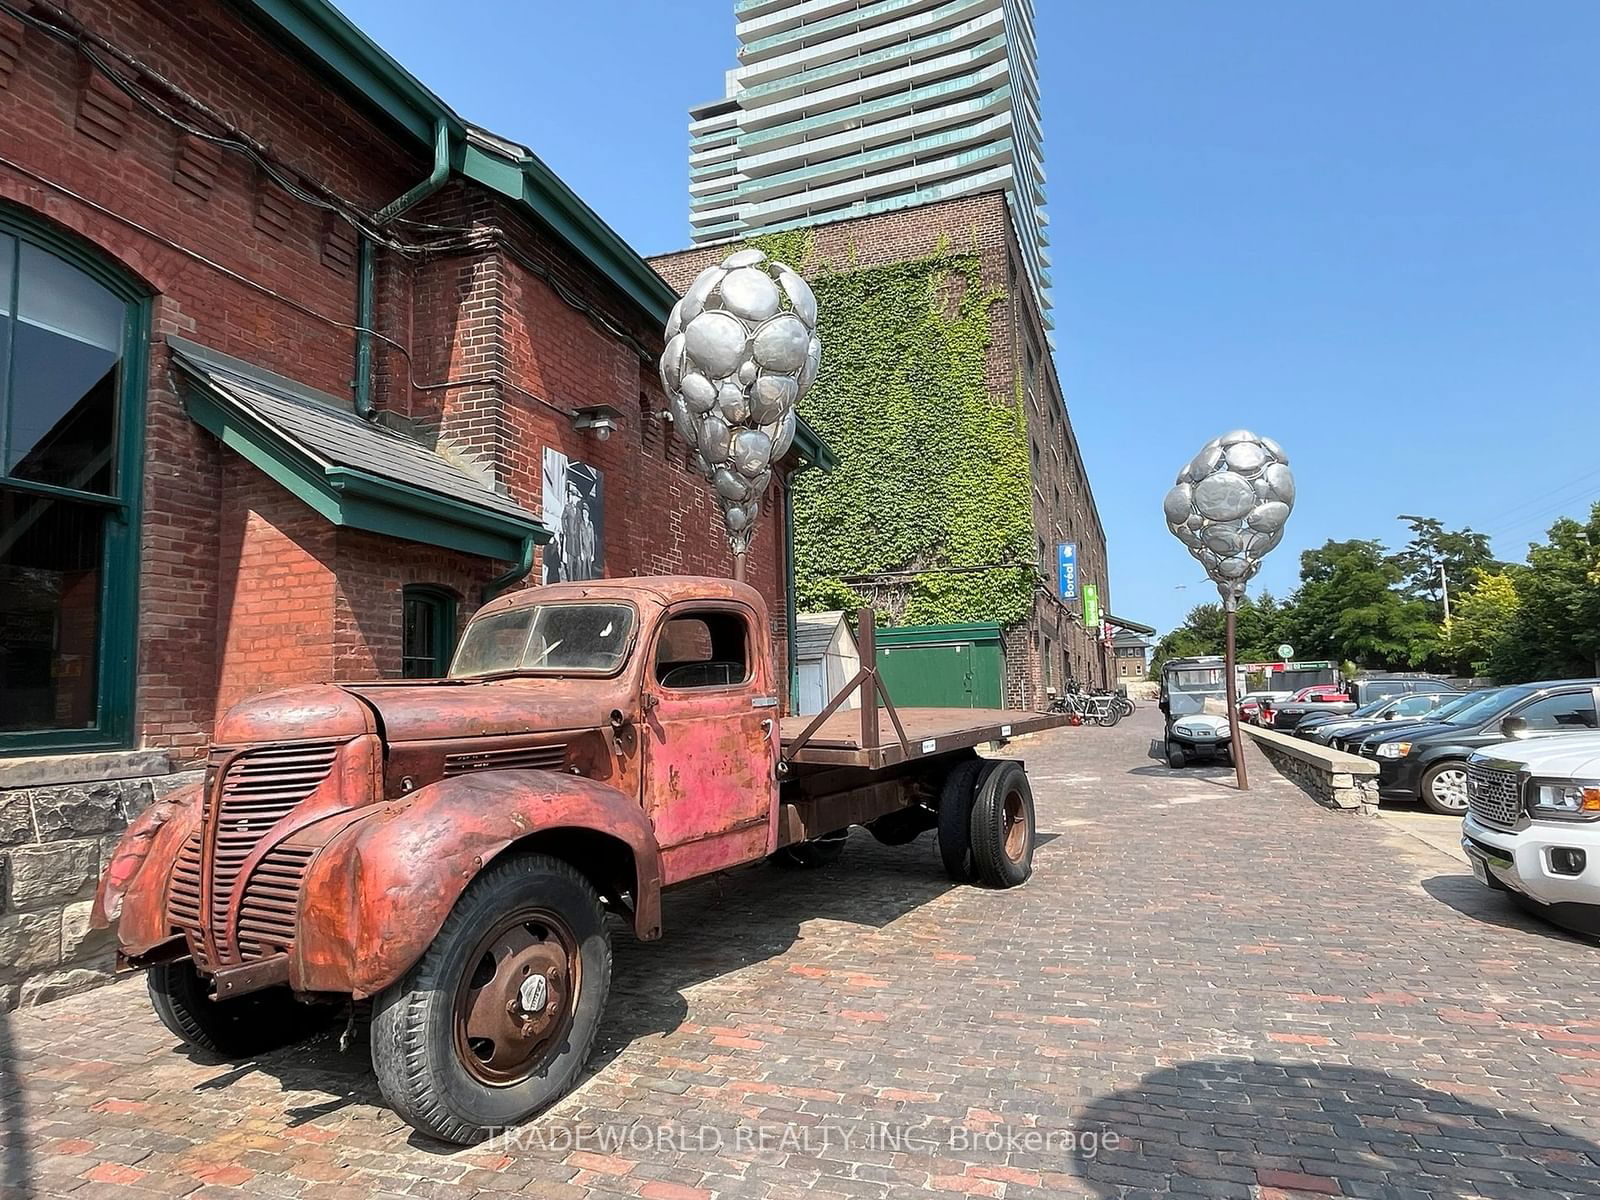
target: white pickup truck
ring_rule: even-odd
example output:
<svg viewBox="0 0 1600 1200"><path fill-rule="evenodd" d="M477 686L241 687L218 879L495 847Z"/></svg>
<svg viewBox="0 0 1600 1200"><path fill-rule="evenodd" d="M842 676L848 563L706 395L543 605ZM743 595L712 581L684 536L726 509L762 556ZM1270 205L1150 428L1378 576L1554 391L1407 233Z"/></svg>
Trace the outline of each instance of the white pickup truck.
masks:
<svg viewBox="0 0 1600 1200"><path fill-rule="evenodd" d="M1478 879L1488 887L1512 892L1553 922L1582 933L1600 934L1600 733L1551 736L1490 746L1472 755L1467 768L1468 811L1464 819L1462 843Z"/></svg>

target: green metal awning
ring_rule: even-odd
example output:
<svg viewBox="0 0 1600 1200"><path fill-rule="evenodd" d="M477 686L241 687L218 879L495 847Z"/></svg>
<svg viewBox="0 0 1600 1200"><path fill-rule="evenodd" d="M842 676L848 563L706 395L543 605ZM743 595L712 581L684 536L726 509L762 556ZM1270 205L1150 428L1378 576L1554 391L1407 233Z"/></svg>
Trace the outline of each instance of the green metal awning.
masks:
<svg viewBox="0 0 1600 1200"><path fill-rule="evenodd" d="M184 390L188 414L202 427L332 523L502 561L520 562L530 544L547 542L551 534L537 518L444 453L401 431L360 418L347 402L209 348L171 335L166 338L176 368L187 386Z"/></svg>
<svg viewBox="0 0 1600 1200"><path fill-rule="evenodd" d="M1102 614L1104 621L1108 624L1115 625L1123 629L1146 635L1153 635L1157 632L1154 627L1123 619L1106 612Z"/></svg>

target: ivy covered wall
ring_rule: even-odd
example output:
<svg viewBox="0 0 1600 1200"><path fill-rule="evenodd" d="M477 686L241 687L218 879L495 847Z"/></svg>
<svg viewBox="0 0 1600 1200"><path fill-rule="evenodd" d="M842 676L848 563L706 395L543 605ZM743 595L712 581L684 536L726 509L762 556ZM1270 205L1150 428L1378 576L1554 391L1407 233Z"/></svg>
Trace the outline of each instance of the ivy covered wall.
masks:
<svg viewBox="0 0 1600 1200"><path fill-rule="evenodd" d="M1004 293L985 286L978 254L953 251L946 241L926 256L887 265L813 263L811 233L801 230L751 239L771 256L805 271L817 296L824 359L817 381L802 403L802 413L839 456L839 465L832 473L807 472L795 484L796 573L801 611L848 607L870 601L903 625L974 621L1018 622L1030 618L1037 577L1027 431L1016 395L991 393L986 382L992 310ZM846 582L850 577L902 571L919 572L904 578ZM999 569L954 574L937 568L1010 563Z"/></svg>

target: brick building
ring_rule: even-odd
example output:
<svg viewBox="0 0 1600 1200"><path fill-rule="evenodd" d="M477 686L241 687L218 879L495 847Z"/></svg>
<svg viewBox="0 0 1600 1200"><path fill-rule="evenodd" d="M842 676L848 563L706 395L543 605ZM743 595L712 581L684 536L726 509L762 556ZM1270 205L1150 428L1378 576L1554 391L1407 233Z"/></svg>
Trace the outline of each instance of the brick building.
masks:
<svg viewBox="0 0 1600 1200"><path fill-rule="evenodd" d="M979 256L984 286L1000 296L991 310L986 387L995 404L1019 404L1028 432L1037 579L1031 617L1005 628L1006 702L1016 707L1043 708L1050 692L1071 680L1086 686L1107 686L1113 679L1110 654L1101 631L1084 627L1085 587L1094 589L1100 617L1105 614L1109 601L1105 535L1032 291L1026 284L1025 265L1003 191L992 192L811 226L809 258L799 266L806 275L924 259L947 247ZM703 268L728 253L729 245L696 247L650 260L668 282L681 289ZM1060 599L1056 566L1059 545L1075 542L1079 594L1070 600ZM814 417L827 402L827 388L820 383L801 403ZM833 440L838 455L872 454L872 446ZM953 560L939 567L965 565Z"/></svg>
<svg viewBox="0 0 1600 1200"><path fill-rule="evenodd" d="M439 673L460 625L484 597L556 571L552 536L575 577L732 570L717 510L666 426L654 362L674 292L529 151L466 123L322 0L82 0L69 15L50 4L0 7L0 380L0 1011L106 978L110 946L87 931L88 900L111 839L132 813L191 774L220 711L251 692L316 680ZM751 554L750 578L772 605L778 654L787 654L785 476L779 471ZM548 507L551 499L592 531L578 550ZM827 453L804 428L786 467Z"/></svg>

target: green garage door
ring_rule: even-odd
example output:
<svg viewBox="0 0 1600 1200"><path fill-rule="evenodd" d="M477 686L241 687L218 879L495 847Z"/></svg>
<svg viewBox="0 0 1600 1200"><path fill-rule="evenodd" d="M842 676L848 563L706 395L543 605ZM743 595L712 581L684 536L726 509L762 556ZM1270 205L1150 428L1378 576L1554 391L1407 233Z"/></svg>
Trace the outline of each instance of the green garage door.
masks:
<svg viewBox="0 0 1600 1200"><path fill-rule="evenodd" d="M977 623L936 626L881 628L876 631L880 674L895 704L900 707L959 707L998 708L1002 706L1003 655L999 625Z"/></svg>

